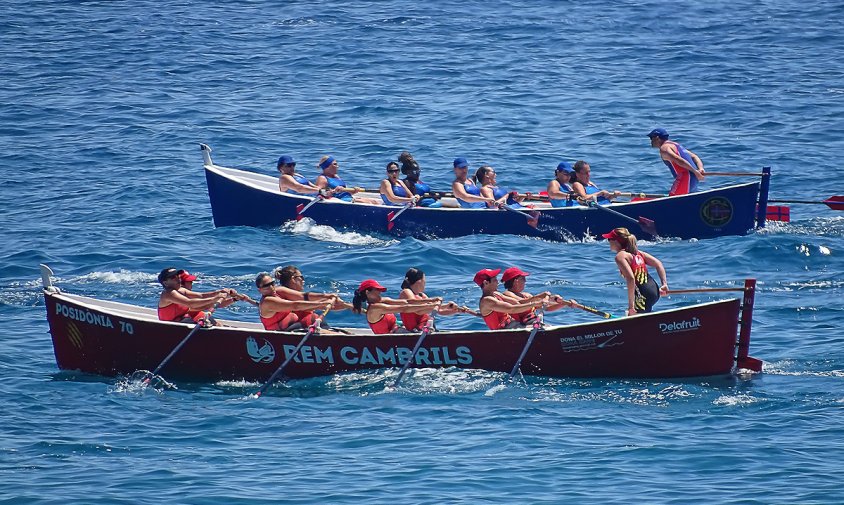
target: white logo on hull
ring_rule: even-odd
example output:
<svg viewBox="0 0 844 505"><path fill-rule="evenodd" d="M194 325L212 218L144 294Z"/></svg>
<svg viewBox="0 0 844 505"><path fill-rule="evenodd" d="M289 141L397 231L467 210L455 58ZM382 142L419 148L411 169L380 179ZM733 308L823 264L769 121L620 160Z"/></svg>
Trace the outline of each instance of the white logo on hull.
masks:
<svg viewBox="0 0 844 505"><path fill-rule="evenodd" d="M247 351L252 360L258 363L268 363L273 361L275 357L275 351L272 345L264 338L264 345L260 347L254 337L249 336L246 341L246 345Z"/></svg>

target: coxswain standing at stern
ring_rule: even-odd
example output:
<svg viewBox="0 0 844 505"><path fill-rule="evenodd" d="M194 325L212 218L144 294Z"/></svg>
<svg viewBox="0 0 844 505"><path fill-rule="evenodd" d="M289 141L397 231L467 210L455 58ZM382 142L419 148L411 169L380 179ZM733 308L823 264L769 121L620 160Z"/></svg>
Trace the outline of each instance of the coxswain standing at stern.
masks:
<svg viewBox="0 0 844 505"><path fill-rule="evenodd" d="M657 128L649 132L651 147L659 149L660 157L669 169L674 179L673 183L669 192L669 196L685 195L697 191L698 182L704 180L705 172L702 160L694 153L676 142L669 140L669 133L664 128Z"/></svg>

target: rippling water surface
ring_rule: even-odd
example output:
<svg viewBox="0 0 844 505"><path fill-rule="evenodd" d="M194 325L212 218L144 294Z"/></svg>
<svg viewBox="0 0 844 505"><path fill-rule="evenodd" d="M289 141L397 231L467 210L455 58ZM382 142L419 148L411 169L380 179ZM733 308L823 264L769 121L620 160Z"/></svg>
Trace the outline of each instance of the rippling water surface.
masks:
<svg viewBox="0 0 844 505"><path fill-rule="evenodd" d="M841 2L420 2L251 2L228 5L185 2L10 2L0 11L0 162L3 176L0 185L0 398L4 402L0 444L0 503L270 503L399 502L608 503L840 503L844 425L843 215L820 205L793 205L793 221L742 237L642 244L665 262L672 288L736 286L747 276L759 279L751 353L766 362L762 376L714 381L595 381L531 378L503 388L498 373L429 369L410 374L398 390L388 390L394 370L280 383L259 401L245 399L259 384L232 382L138 389L125 381L56 370L36 265L48 262L66 292L153 306L158 292L154 274L171 264L199 273L199 289L228 285L250 293L255 272L291 262L301 267L312 289L336 289L348 296L360 279L375 276L395 292L407 267L420 266L427 272L429 291L472 305L478 300L470 275L480 267L518 265L531 272L529 290L549 289L619 314L625 306L624 291L605 242L552 243L515 237L474 237L428 242L357 234L302 222L277 229L213 228L197 143L210 143L217 163L273 174L277 156L292 153L307 176L323 153L336 155L346 178L359 184L376 184L386 163L404 149L412 150L434 188L447 188L454 156L495 165L502 184L533 190L545 186L559 160L588 159L599 184L624 190L663 192L669 177L644 134L660 125L703 158L709 170L774 170L772 198L818 200L844 192L838 161L844 157L844 32ZM665 299L658 306L668 308L716 297L695 295ZM548 317L554 323L590 320L588 314L564 311ZM233 306L225 317L254 321L254 308ZM441 327L477 328L479 321L453 316ZM337 313L335 323L360 325L355 315ZM708 178L707 187L738 180Z"/></svg>

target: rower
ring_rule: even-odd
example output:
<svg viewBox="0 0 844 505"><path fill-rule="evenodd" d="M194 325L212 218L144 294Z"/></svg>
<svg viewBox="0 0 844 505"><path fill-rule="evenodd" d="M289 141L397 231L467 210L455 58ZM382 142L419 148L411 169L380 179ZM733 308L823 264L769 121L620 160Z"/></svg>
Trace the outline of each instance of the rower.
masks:
<svg viewBox="0 0 844 505"><path fill-rule="evenodd" d="M477 170L474 179L480 186L480 194L482 196L494 199L492 203L487 203L487 206L497 208L506 205L516 209L520 209L525 208L519 203L525 199L516 192L512 192L501 188L497 185L496 178L496 173L492 166L484 165Z"/></svg>
<svg viewBox="0 0 844 505"><path fill-rule="evenodd" d="M612 251L616 253L615 260L620 273L627 283L628 304L627 315L632 315L644 312L651 312L653 306L659 299L661 294L668 294L667 275L662 262L655 257L638 249L636 237L626 228L620 227L602 235L607 240ZM657 270L661 283L659 288L648 272L647 266L652 266Z"/></svg>
<svg viewBox="0 0 844 505"><path fill-rule="evenodd" d="M437 309L441 302L441 298L435 298L420 300L396 300L381 296L387 289L373 279L367 279L361 283L354 293L353 304L353 312L358 314L365 313L367 321L374 334L388 334L409 331L398 326L395 311L407 312L417 314L428 314Z"/></svg>
<svg viewBox="0 0 844 505"><path fill-rule="evenodd" d="M575 173L569 162L563 161L558 164L555 173L555 179L551 180L547 187L547 191L550 203L552 207L570 207L575 204L572 197L575 193L571 185Z"/></svg>
<svg viewBox="0 0 844 505"><path fill-rule="evenodd" d="M453 163L454 169L455 179L452 184L452 191L459 205L464 208L481 209L486 208L487 204L495 203L495 199L491 197L486 197L481 195L480 189L473 180L468 177L468 170L469 166L468 161L464 158L460 157L455 159Z"/></svg>
<svg viewBox="0 0 844 505"><path fill-rule="evenodd" d="M308 311L322 308L326 305L326 301L296 301L286 300L277 295L275 291L275 281L266 271L257 275L255 282L261 296L259 303L259 317L265 329L278 331L279 330L290 331L304 328L306 323L299 321L296 311ZM327 302L332 304L336 302L336 297L332 296Z"/></svg>
<svg viewBox="0 0 844 505"><path fill-rule="evenodd" d="M406 176L403 182L412 194L422 196L431 192L430 186L420 180L421 169L416 161L409 152L404 151L398 156L398 161L401 162L401 173ZM421 207L436 208L442 207L442 202L429 197L424 197L416 204Z"/></svg>
<svg viewBox="0 0 844 505"><path fill-rule="evenodd" d="M275 288L276 295L286 300L295 301L317 301L324 307L332 298L336 300L331 310L342 310L351 309L352 305L344 301L337 294L308 292L304 291L304 283L305 279L298 267L291 265L277 268L273 271L273 276L278 282ZM298 310L294 312L302 326L309 326L314 323L317 317L313 310ZM327 323L323 323L323 327L327 327Z"/></svg>
<svg viewBox="0 0 844 505"><path fill-rule="evenodd" d="M318 188L332 191L334 197L349 202L355 202L381 205L381 201L370 198L354 196L352 196L364 190L358 187L348 186L344 180L338 176L339 165L334 157L326 155L322 157L317 167L323 172L316 179L315 184Z"/></svg>
<svg viewBox="0 0 844 505"><path fill-rule="evenodd" d="M586 206L591 200L600 205L610 204L612 199L622 194L617 191L600 190L591 180L591 167L586 161L580 160L575 163L573 169L575 173L572 182L572 187L579 202Z"/></svg>
<svg viewBox="0 0 844 505"><path fill-rule="evenodd" d="M503 293L497 292L498 284L497 275L502 271L498 269L482 269L475 274L473 280L482 290L482 296L479 303L480 314L489 328L493 330L521 328L526 326L518 320L514 319L512 315L541 306L547 302L547 297L538 300L515 303L504 297Z"/></svg>
<svg viewBox="0 0 844 505"><path fill-rule="evenodd" d="M406 273L401 286L402 290L399 296L400 299L411 300L430 300L425 292L426 278L424 272L416 268L410 268ZM412 312L399 312L404 328L409 331L421 331L425 329L429 320L429 314L420 314ZM438 315L450 315L466 311L452 301L445 304L442 304L438 311Z"/></svg>
<svg viewBox="0 0 844 505"><path fill-rule="evenodd" d="M387 164L386 168L387 178L381 181L380 191L383 202L387 205L397 206L398 205L416 204L419 199L417 195L411 193L407 186L399 178L400 169L397 162L392 161Z"/></svg>
<svg viewBox="0 0 844 505"><path fill-rule="evenodd" d="M165 321L201 323L206 317L205 311L219 305L232 303L227 293L219 293L209 298L190 298L180 292L181 286L180 271L173 267L169 267L162 270L158 276L158 282L163 286L164 290L160 295L158 306L158 314L159 320ZM213 324L219 324L208 315L208 320ZM192 317L188 313L192 310L196 311Z"/></svg>
<svg viewBox="0 0 844 505"><path fill-rule="evenodd" d="M291 156L283 155L278 159L277 168L280 173L279 180L279 192L286 193L304 195L311 195L319 193L320 189L305 177L295 172L296 163Z"/></svg>
<svg viewBox="0 0 844 505"><path fill-rule="evenodd" d="M536 295L532 295L524 290L526 283L526 277L531 274L516 267L509 267L502 274L501 280L504 284L505 290L503 295L510 300L517 303L533 301L548 298L551 302L545 307L545 312L552 312L567 307L575 307L576 300L564 300L561 296L547 292L548 291ZM525 325L532 324L535 319L535 310L531 309L517 314L513 314L513 318Z"/></svg>
<svg viewBox="0 0 844 505"><path fill-rule="evenodd" d="M651 147L658 148L661 158L672 174L674 181L669 192L669 196L683 195L697 191L698 182L704 180L705 172L702 160L696 154L674 141L669 140L669 133L663 128L657 128L649 132ZM690 173L695 175L691 178Z"/></svg>

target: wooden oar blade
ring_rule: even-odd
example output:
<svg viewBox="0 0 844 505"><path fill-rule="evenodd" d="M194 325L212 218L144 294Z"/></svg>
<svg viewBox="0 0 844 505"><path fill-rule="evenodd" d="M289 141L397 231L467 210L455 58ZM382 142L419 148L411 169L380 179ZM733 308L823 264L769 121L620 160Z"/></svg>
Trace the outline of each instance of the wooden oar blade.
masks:
<svg viewBox="0 0 844 505"><path fill-rule="evenodd" d="M641 229L652 236L656 237L658 235L654 221L650 219L640 216L637 220Z"/></svg>
<svg viewBox="0 0 844 505"><path fill-rule="evenodd" d="M526 221L528 225L534 228L538 228L539 212L535 211L529 211L528 213L530 217Z"/></svg>
<svg viewBox="0 0 844 505"><path fill-rule="evenodd" d="M394 221L393 221L395 213L395 211L392 211L387 214L387 229L388 231L392 230L395 225Z"/></svg>
<svg viewBox="0 0 844 505"><path fill-rule="evenodd" d="M296 220L298 221L304 218L303 214L302 214L305 207L305 204L300 204L296 206L296 213L297 211Z"/></svg>
<svg viewBox="0 0 844 505"><path fill-rule="evenodd" d="M833 196L823 202L826 205L833 210L837 210L841 211L844 210L844 196Z"/></svg>

